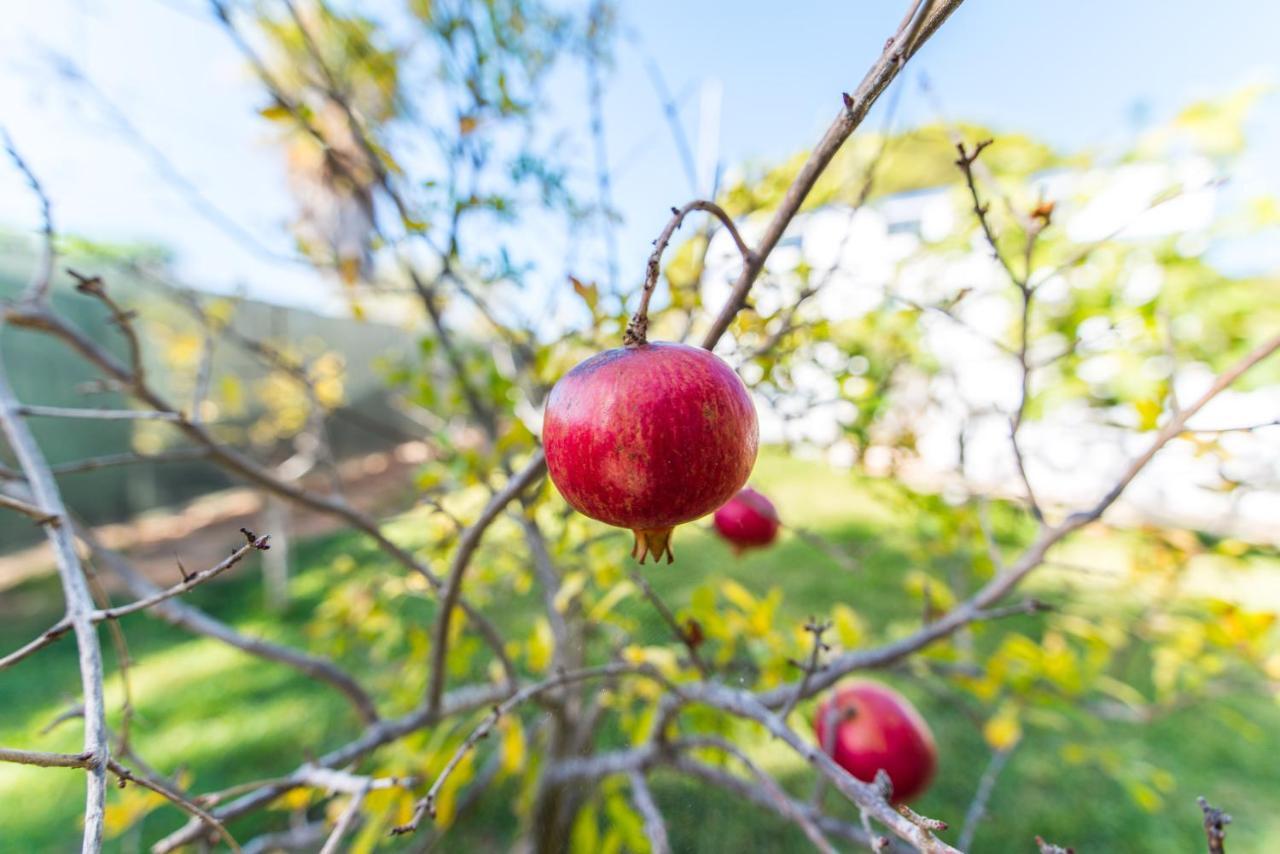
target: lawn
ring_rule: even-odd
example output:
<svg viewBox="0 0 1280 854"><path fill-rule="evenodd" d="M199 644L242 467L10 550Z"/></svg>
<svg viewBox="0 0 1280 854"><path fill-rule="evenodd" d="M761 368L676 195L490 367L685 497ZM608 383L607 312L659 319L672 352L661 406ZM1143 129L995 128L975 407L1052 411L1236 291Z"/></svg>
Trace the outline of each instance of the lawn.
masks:
<svg viewBox="0 0 1280 854"><path fill-rule="evenodd" d="M1065 728L1030 727L995 787L989 817L977 835L974 851L1033 851L1036 834L1088 851L1197 851L1203 845L1195 796L1203 794L1235 815L1228 839L1233 853L1280 849L1280 762L1280 706L1260 692L1245 689L1138 725L1081 716ZM212 641L192 638L142 615L123 622L132 654L136 745L155 766L169 773L181 768L200 792L287 772L310 750L347 740L358 726L346 705L331 692L281 667L257 661ZM650 571L653 585L677 608L706 580L729 575L758 596L777 586L787 595L777 619L798 620L846 601L878 628L918 616L918 602L904 594L904 580L918 558L913 545L934 533L911 512L898 487L832 471L821 465L766 454L753 481L775 498L787 517L861 557L862 569L849 570L792 533L771 550L737 560L700 525L678 532L676 565ZM190 600L245 631L304 646L319 642L306 626L333 580L335 559L351 554L362 572L391 572L355 536L340 534L297 544L292 606L280 617L264 612L258 575L250 569L194 592ZM779 820L707 788L659 774L654 785L678 851L807 850L803 837ZM75 721L38 733L72 702L77 681L74 645L65 640L0 675L0 745L77 752L80 733ZM933 727L942 750L938 781L918 808L959 823L990 753L972 716L977 702L935 681L899 672L882 676L912 698ZM0 766L0 851L59 851L75 849L84 786L80 772ZM59 614L57 585L47 578L4 593L0 649L12 649L44 629ZM449 831L444 850L504 850L512 833L506 807L515 791L496 794ZM167 806L109 845L111 851L136 851L184 821ZM812 785L806 770L779 747L761 742L752 752L799 794ZM488 610L505 624L529 624L531 599L489 605ZM277 811L230 826L241 841L286 817ZM638 602L629 604L649 641L664 639L662 623ZM1118 539L1076 547L1073 563L1123 548ZM1038 591L1071 605L1061 578L1053 575ZM1073 594L1094 607L1107 598L1074 580ZM352 642L341 657L357 669L368 652ZM1005 626L1033 633L1036 617L1016 617ZM114 677L107 686L113 707L119 706L120 684ZM127 810L135 801L113 792L113 804ZM393 529L412 540L414 527L406 521ZM1091 761L1067 761L1087 753Z"/></svg>

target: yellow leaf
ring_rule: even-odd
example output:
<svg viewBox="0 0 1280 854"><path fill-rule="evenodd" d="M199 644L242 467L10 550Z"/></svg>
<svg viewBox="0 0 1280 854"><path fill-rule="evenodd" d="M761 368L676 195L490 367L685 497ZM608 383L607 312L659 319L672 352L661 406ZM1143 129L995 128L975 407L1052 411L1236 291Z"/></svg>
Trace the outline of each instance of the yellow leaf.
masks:
<svg viewBox="0 0 1280 854"><path fill-rule="evenodd" d="M536 672L541 672L547 669L551 662L554 640L548 621L544 617L540 617L535 625L534 632L528 643L528 660L530 668Z"/></svg>
<svg viewBox="0 0 1280 854"><path fill-rule="evenodd" d="M988 720L984 728L984 737L990 747L994 750L1006 750L1012 748L1021 739L1022 731L1019 720L1017 707L1011 704L1004 704L994 717Z"/></svg>
<svg viewBox="0 0 1280 854"><path fill-rule="evenodd" d="M1155 429L1163 409L1159 401L1149 399L1137 400L1134 405L1139 417L1138 426L1140 430L1147 431Z"/></svg>
<svg viewBox="0 0 1280 854"><path fill-rule="evenodd" d="M634 593L636 589L635 585L629 580L624 580L613 586L604 597L600 599L592 609L587 619L588 624L598 622L611 611L618 602Z"/></svg>
<svg viewBox="0 0 1280 854"><path fill-rule="evenodd" d="M288 109L280 104L276 103L263 108L259 110L259 115L271 121L281 121L292 118L292 115Z"/></svg>
<svg viewBox="0 0 1280 854"><path fill-rule="evenodd" d="M561 585L554 598L554 606L558 612L564 613L572 601L584 589L587 579L586 572L578 571L567 574L562 581Z"/></svg>
<svg viewBox="0 0 1280 854"><path fill-rule="evenodd" d="M475 131L478 125L478 120L473 116L465 115L459 118L459 131L461 135L465 136Z"/></svg>
<svg viewBox="0 0 1280 854"><path fill-rule="evenodd" d="M312 793L310 789L304 788L297 788L285 793L272 802L271 808L289 811L304 809L311 803Z"/></svg>
<svg viewBox="0 0 1280 854"><path fill-rule="evenodd" d="M846 648L854 648L860 643L864 635L864 625L858 614L850 607L842 603L836 605L832 612L832 619L841 645Z"/></svg>
<svg viewBox="0 0 1280 854"><path fill-rule="evenodd" d="M746 612L751 613L757 606L757 599L744 586L728 578L721 583L721 592L728 600Z"/></svg>
<svg viewBox="0 0 1280 854"><path fill-rule="evenodd" d="M593 283L585 283L570 274L569 278L574 291L586 304L593 314L595 313L599 299L598 287Z"/></svg>
<svg viewBox="0 0 1280 854"><path fill-rule="evenodd" d="M526 753L525 735L519 718L509 716L503 718L502 728L501 757L501 770L504 775L512 774L520 770L524 765Z"/></svg>

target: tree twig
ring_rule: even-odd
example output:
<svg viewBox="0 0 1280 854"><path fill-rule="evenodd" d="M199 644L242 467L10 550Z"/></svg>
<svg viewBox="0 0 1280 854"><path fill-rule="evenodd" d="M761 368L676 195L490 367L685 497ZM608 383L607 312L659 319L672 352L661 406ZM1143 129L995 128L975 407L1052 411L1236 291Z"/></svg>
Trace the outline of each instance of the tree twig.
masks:
<svg viewBox="0 0 1280 854"><path fill-rule="evenodd" d="M638 770L632 770L628 775L632 793L632 799L643 820L645 834L649 841L651 854L670 854L671 849L663 816L656 803L643 773Z"/></svg>
<svg viewBox="0 0 1280 854"><path fill-rule="evenodd" d="M1232 821L1232 817L1223 811L1212 807L1204 797L1198 797L1197 802L1203 812L1203 826L1206 836L1209 854L1225 854L1225 844L1226 826Z"/></svg>
<svg viewBox="0 0 1280 854"><path fill-rule="evenodd" d="M105 773L110 754L106 724L101 651L91 616L95 609L75 546L62 499L44 456L17 410L19 405L9 385L3 355L0 353L0 426L26 478L34 503L59 519L59 524L44 525L46 536L54 551L66 606L66 621L76 635L84 708L84 752L89 756L82 850L87 854L94 854L102 847L106 782Z"/></svg>

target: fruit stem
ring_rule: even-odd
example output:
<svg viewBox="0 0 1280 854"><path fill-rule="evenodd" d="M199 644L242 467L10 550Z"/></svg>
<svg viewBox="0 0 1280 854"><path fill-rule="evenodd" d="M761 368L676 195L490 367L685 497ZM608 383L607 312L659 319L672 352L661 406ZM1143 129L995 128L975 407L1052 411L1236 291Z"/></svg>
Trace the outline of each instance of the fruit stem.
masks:
<svg viewBox="0 0 1280 854"><path fill-rule="evenodd" d="M696 200L686 204L683 208L671 208L672 218L654 242L654 249L647 262L645 279L638 307L629 322L624 333L624 345L633 348L645 345L647 341L649 303L659 277L661 258L674 233L681 225L685 217L695 210L707 212L719 219L733 239L745 262L750 263L755 257L745 243L731 217L720 207L713 202L704 200Z"/></svg>

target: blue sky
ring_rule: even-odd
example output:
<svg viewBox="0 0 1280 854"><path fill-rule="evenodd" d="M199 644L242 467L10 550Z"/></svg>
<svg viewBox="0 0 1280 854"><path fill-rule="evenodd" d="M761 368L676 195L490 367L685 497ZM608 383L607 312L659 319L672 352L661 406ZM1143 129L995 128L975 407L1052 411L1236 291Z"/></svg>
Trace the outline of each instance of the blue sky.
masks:
<svg viewBox="0 0 1280 854"><path fill-rule="evenodd" d="M86 73L213 203L279 249L290 246L283 225L291 213L278 153L268 143L268 130L254 112L263 100L221 32L206 20L201 0L33 0L9 4L0 43L0 117L48 187L61 228L110 240L155 239L176 249L185 278L219 290L243 284L255 295L298 303L312 302L319 286L308 271L264 261L212 226L116 133L112 120L49 72L46 49L73 55ZM1210 96L1256 80L1280 82L1280 4L1225 0L1216 3L1080 0L1069 3L969 0L909 67L898 117L903 125L931 120L935 114L914 83L926 72L948 116L1031 133L1061 148L1105 148L1119 144L1145 122L1160 121L1191 98ZM903 2L678 2L672 0L620 0L625 31L607 93L606 130L615 175L615 204L625 219L619 234L624 282L638 279L649 244L673 206L692 194L645 66L656 62L672 92L687 93L683 117L690 136L695 136L699 85L714 79L723 87L719 152L725 164L772 161L813 144L838 108L840 91L853 88L903 13ZM1254 191L1280 191L1280 97L1266 99L1251 126L1251 153L1233 179ZM30 227L36 208L6 163L0 171L0 223ZM586 127L577 113L586 93L581 74L558 74L553 95L567 122Z"/></svg>

